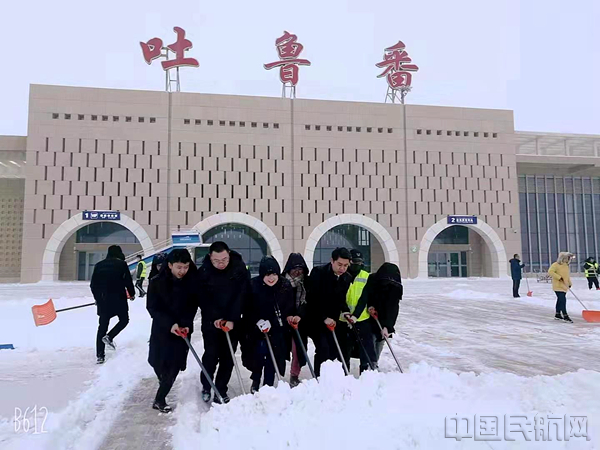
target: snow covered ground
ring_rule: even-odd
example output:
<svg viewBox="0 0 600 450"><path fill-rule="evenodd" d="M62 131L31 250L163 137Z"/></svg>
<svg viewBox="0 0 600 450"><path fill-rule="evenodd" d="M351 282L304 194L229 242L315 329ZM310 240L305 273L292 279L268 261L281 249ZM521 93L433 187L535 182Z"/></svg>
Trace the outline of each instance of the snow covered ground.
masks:
<svg viewBox="0 0 600 450"><path fill-rule="evenodd" d="M567 307L575 323L569 324L553 320L554 295L549 284L530 284L535 296L526 298L526 285L521 286L522 298L512 299L510 281L485 279L405 280L405 293L393 345L406 373L399 374L387 348L382 356L381 371L357 377L357 366L353 365L354 377L344 377L337 362L325 365L320 382L309 380L292 390L284 382L276 388L263 388L256 396L244 395L234 373L230 386L231 403L209 409L199 398L199 369L190 354L188 370L181 374L169 399L177 408L172 416L159 415L149 407L156 388L153 372L146 362L150 321L143 300L131 302L131 323L116 339L118 347L103 366L96 366L94 348L97 319L94 307L60 313L56 321L44 327L35 328L30 307L53 298L57 308L91 302L87 283L66 283L26 285L0 285L0 344L13 344L16 350L0 350L0 449L216 449L249 449L494 448L600 448L600 333L600 324L587 324L581 317L582 308L570 294ZM452 438L452 420L446 428L446 417L498 416L499 437L504 438L504 415L532 414L586 416L589 440L574 437L566 442L525 441L523 434L511 432L516 426L506 427L514 441L475 441L473 437ZM600 292L588 291L584 279L576 279L574 290L590 309L600 309ZM22 412L37 405L38 419L36 424L30 412L24 421ZM194 346L202 353L201 333L193 335ZM249 388L248 372L243 371L245 387ZM19 408L22 415L15 420L15 408ZM311 378L305 367L302 378ZM466 420L459 429L466 433Z"/></svg>

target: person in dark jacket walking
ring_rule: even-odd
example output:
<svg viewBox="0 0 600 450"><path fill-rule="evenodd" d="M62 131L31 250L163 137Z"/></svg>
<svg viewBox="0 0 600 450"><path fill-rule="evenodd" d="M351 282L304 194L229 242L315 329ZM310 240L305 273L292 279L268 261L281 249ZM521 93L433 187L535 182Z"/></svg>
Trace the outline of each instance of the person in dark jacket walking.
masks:
<svg viewBox="0 0 600 450"><path fill-rule="evenodd" d="M146 295L146 293L143 288L143 284L147 274L147 266L141 255L137 255L137 260L138 262L136 272L136 281L135 286L139 292L139 297L142 298Z"/></svg>
<svg viewBox="0 0 600 450"><path fill-rule="evenodd" d="M296 315L302 319L306 318L307 310L307 295L309 289L308 282L309 269L303 257L300 253L291 253L285 266L282 276L290 282L293 292L293 297L295 301ZM300 383L299 376L302 368L306 363L306 359L300 347L296 333L290 329L288 340L291 344L292 360L290 370L290 386L295 387ZM305 320L298 324L298 330L305 348L308 348L308 330Z"/></svg>
<svg viewBox="0 0 600 450"><path fill-rule="evenodd" d="M395 331L395 325L399 312L399 303L403 295L403 289L400 271L397 265L385 262L376 273L370 276L365 290L368 296L368 311L371 316L377 315L379 321L383 329L381 330L373 318L371 323L376 342L376 346L377 360L379 360L384 344L384 337L390 337Z"/></svg>
<svg viewBox="0 0 600 450"><path fill-rule="evenodd" d="M95 265L90 285L97 307L97 313L99 317L99 324L96 341L96 348L97 364L105 363L105 344L115 351L114 339L129 323L127 292L132 300L135 295L135 291L130 271L125 261L125 257L119 245L113 245L108 248L107 257ZM113 316L118 316L119 322L107 333L110 321Z"/></svg>
<svg viewBox="0 0 600 450"><path fill-rule="evenodd" d="M588 286L590 290L595 286L596 290L600 290L600 288L597 276L598 276L598 272L599 266L593 257L588 257L583 266L584 274L588 282Z"/></svg>
<svg viewBox="0 0 600 450"><path fill-rule="evenodd" d="M156 276L160 271L167 258L167 254L160 252L162 253L157 253L153 258L151 265L151 269L148 278L150 280Z"/></svg>
<svg viewBox="0 0 600 450"><path fill-rule="evenodd" d="M153 368L159 380L159 386L152 408L168 414L172 409L166 402L166 397L170 391L180 371L186 370L186 364L189 348L184 340L178 333L182 333L190 339L194 329L194 319L198 309L198 299L195 281L196 267L192 261L189 252L185 249L175 249L169 254L167 267L151 280L148 290L147 309L152 318L152 324L150 340L148 362Z"/></svg>
<svg viewBox="0 0 600 450"><path fill-rule="evenodd" d="M520 298L519 291L520 284L522 277L522 270L525 266L525 264L521 263L519 255L515 254L513 259L510 260L511 271L511 275L513 282L513 298Z"/></svg>
<svg viewBox="0 0 600 450"><path fill-rule="evenodd" d="M245 306L243 319L245 336L242 349L242 360L245 367L252 372L252 380L251 393L258 392L264 369L264 385L273 386L275 377L275 370L264 334L268 334L277 364L277 369L282 376L285 372L286 359L289 359L289 350L286 339L290 326L288 322L299 323L300 319L296 314L295 302L292 287L289 281L280 275L280 266L273 256L266 256L261 260L259 268L259 275L251 279L251 294Z"/></svg>
<svg viewBox="0 0 600 450"><path fill-rule="evenodd" d="M346 295L351 282L351 276L346 272L350 264L351 256L347 248L336 248L332 253L331 262L325 265L313 268L309 277L310 290L307 300L308 317L310 321L311 333L316 349L314 361L315 376L320 376L321 365L324 361L337 359L341 361L332 334L328 327L336 327L336 321L342 312L350 312L346 302Z"/></svg>
<svg viewBox="0 0 600 450"><path fill-rule="evenodd" d="M202 314L202 331L204 342L204 352L202 361L207 371L212 377L219 365L215 381L216 387L226 403L230 400L227 395L228 385L234 365L224 330L228 330L235 353L238 341L238 332L236 324L240 321L244 302L249 292L250 275L240 254L230 250L226 243L218 241L212 244L198 272L198 282L200 297L200 306ZM201 379L203 387L202 398L206 403L212 399L210 382L202 373ZM217 396L214 402L220 402Z"/></svg>

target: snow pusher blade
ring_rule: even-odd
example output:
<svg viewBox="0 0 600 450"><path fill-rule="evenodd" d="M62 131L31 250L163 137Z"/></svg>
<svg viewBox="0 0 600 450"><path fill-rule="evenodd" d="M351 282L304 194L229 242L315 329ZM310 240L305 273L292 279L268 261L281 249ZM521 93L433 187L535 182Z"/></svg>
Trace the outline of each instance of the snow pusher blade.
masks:
<svg viewBox="0 0 600 450"><path fill-rule="evenodd" d="M583 319L587 322L596 323L600 323L600 311L590 310L584 310L583 312L582 310L582 315Z"/></svg>

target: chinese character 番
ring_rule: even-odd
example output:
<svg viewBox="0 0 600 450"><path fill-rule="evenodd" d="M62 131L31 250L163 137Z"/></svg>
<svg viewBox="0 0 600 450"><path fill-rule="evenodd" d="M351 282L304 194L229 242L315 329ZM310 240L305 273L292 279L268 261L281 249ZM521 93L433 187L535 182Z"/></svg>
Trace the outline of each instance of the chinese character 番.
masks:
<svg viewBox="0 0 600 450"><path fill-rule="evenodd" d="M412 82L412 74L409 72L415 72L419 70L418 66L411 64L412 60L405 50L405 44L400 40L396 45L386 48L383 61L376 64L376 66L385 69L378 77L387 76L388 85L393 89L398 89L402 87L410 87Z"/></svg>
<svg viewBox="0 0 600 450"><path fill-rule="evenodd" d="M265 69L269 70L275 67L280 67L280 79L284 84L288 83L292 86L296 86L298 79L299 66L301 65L310 66L310 61L298 58L303 49L303 45L297 42L297 36L284 31L284 35L276 40L276 45L280 61L264 64Z"/></svg>

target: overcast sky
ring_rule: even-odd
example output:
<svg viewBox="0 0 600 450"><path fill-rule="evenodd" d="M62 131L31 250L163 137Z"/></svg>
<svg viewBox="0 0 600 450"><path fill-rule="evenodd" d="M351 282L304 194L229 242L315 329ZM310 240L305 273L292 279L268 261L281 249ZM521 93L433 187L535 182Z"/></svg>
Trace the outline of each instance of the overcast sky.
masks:
<svg viewBox="0 0 600 450"><path fill-rule="evenodd" d="M79 0L27 1L0 0L0 43L4 50L0 60L0 134L26 135L29 83L153 90L164 90L164 73L158 60L149 67L143 59L139 42L160 36L165 45L175 42L174 26L183 27L195 47L187 53L200 61L199 69L182 68L182 91L230 94L281 96L278 68L267 72L262 64L278 60L274 41L286 30L296 34L305 48L301 56L312 61L312 67L301 67L297 96L303 98L383 102L387 85L375 64L382 60L384 48L402 40L419 71L413 78L413 89L406 102L416 104L513 109L517 130L600 134L600 0L420 0L406 1L380 0L226 1L104 0L97 3Z"/></svg>

